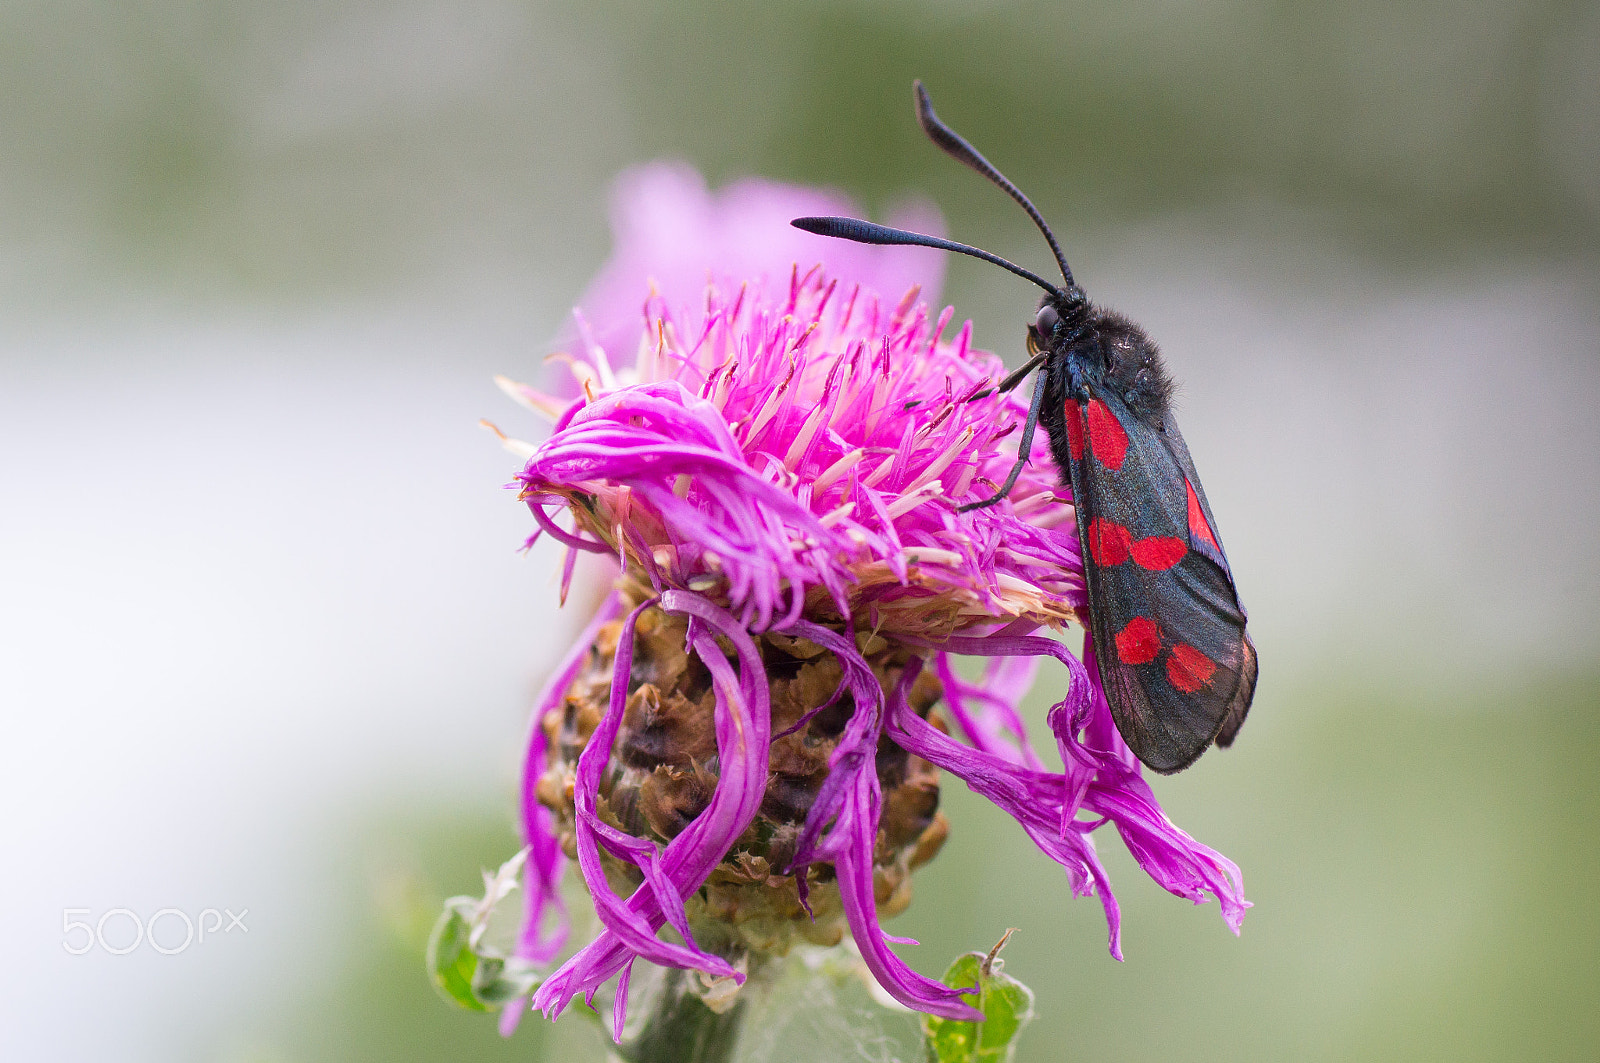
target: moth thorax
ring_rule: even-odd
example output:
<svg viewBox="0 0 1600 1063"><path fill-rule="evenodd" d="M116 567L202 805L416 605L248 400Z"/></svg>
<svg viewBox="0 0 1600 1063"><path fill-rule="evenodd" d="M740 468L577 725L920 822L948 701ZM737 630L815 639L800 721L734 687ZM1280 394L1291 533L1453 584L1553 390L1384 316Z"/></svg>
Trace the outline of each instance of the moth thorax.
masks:
<svg viewBox="0 0 1600 1063"><path fill-rule="evenodd" d="M780 955L798 943L837 944L846 929L833 866L813 863L806 872L812 918L801 904L795 875L786 873L808 813L828 773L828 762L855 708L848 692L797 731L772 741L767 786L759 814L686 906L692 932L701 947L732 958L748 952ZM637 620L627 708L599 789L598 814L627 833L665 845L692 822L710 802L720 771L714 724L715 696L708 668L685 650L686 621L651 607ZM936 856L949 830L939 804L938 770L884 737L875 751L883 808L874 854L874 892L879 915L888 917L904 910L911 900L910 871ZM603 626L561 706L544 717L550 759L538 785L538 799L558 816L562 847L575 859L573 783L577 759L607 709L621 623ZM755 636L770 682L772 734L780 735L834 696L843 675L834 653L803 639L768 633ZM857 640L886 694L899 681L910 652L872 635ZM611 887L625 897L643 880L637 868L603 854ZM941 684L925 670L912 687L911 704L925 718L941 695ZM737 657L724 646L731 668L738 669Z"/></svg>
<svg viewBox="0 0 1600 1063"><path fill-rule="evenodd" d="M1103 385L1117 395L1135 413L1157 421L1170 405L1173 385L1165 370L1156 344L1140 326L1115 311L1096 308L1094 326L1099 341L1098 346L1104 369Z"/></svg>

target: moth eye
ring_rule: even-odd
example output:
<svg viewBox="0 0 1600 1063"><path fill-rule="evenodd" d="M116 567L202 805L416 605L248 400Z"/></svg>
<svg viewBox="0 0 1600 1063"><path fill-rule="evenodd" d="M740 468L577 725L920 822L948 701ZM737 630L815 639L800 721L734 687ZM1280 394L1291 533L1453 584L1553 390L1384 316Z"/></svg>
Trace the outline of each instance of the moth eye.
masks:
<svg viewBox="0 0 1600 1063"><path fill-rule="evenodd" d="M1058 312L1052 305L1046 304L1039 309L1033 327L1040 335L1046 338L1050 337L1060 320Z"/></svg>

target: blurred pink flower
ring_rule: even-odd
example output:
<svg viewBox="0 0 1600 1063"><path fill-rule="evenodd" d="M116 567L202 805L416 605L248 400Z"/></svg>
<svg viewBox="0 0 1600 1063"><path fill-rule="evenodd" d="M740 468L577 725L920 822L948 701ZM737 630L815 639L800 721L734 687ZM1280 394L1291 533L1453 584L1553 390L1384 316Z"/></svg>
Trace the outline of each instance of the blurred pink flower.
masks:
<svg viewBox="0 0 1600 1063"><path fill-rule="evenodd" d="M941 252L913 247L830 246L789 226L790 219L801 215L840 214L863 216L858 206L841 193L748 177L711 193L703 177L687 163L661 160L627 170L615 180L612 196L613 251L577 304L593 340L617 361L631 359L646 325L644 302L652 286L665 305L677 310L703 301L708 280L736 290L740 282L760 280L786 281L794 265L803 272L817 264L826 249L831 274L893 296L919 284L924 298L936 302L942 286L945 259ZM907 202L888 216L888 223L942 236L945 227L938 209L925 200ZM578 328L571 328L563 340L582 342Z"/></svg>

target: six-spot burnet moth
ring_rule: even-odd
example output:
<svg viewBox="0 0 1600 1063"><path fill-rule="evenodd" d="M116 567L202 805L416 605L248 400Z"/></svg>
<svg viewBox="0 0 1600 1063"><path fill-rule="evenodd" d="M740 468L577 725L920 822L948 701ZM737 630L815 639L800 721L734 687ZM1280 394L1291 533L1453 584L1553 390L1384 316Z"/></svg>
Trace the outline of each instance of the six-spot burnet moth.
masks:
<svg viewBox="0 0 1600 1063"><path fill-rule="evenodd" d="M1116 725L1137 758L1157 772L1172 773L1189 766L1211 744L1230 746L1249 710L1257 678L1257 657L1204 491L1170 408L1172 386L1153 341L1132 320L1092 304L1073 278L1056 238L1027 197L936 115L919 80L914 87L919 123L936 145L998 186L1021 205L1046 237L1065 281L1058 287L1020 266L976 247L847 218L799 218L791 224L813 233L873 244L912 244L950 250L992 262L1042 287L1046 293L1026 336L1030 361L996 385L1008 391L1039 368L1015 466L995 496L961 508L992 506L1009 493L1027 460L1036 426L1042 419L1054 458L1070 479L1089 595L1088 623L1100 675Z"/></svg>

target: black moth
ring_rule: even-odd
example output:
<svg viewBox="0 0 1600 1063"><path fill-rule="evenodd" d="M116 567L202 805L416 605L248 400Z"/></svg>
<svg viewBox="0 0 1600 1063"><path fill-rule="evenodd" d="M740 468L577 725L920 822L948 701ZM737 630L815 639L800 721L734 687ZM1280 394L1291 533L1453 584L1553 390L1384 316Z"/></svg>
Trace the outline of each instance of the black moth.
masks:
<svg viewBox="0 0 1600 1063"><path fill-rule="evenodd" d="M846 218L799 218L793 225L817 234L875 244L913 244L949 250L993 262L1046 290L1027 337L1030 361L996 386L1009 391L1040 366L1015 468L995 496L962 509L992 506L1009 493L1027 459L1036 425L1043 420L1057 465L1069 473L1089 593L1088 623L1101 679L1118 729L1139 760L1157 772L1172 773L1191 765L1211 743L1230 746L1249 711L1257 678L1257 658L1209 506L1169 405L1172 387L1153 341L1132 320L1092 304L1075 282L1053 234L1029 199L935 114L920 81L914 85L919 124L936 145L1001 188L1021 205L1047 238L1065 281L1060 287L991 253L959 243Z"/></svg>

